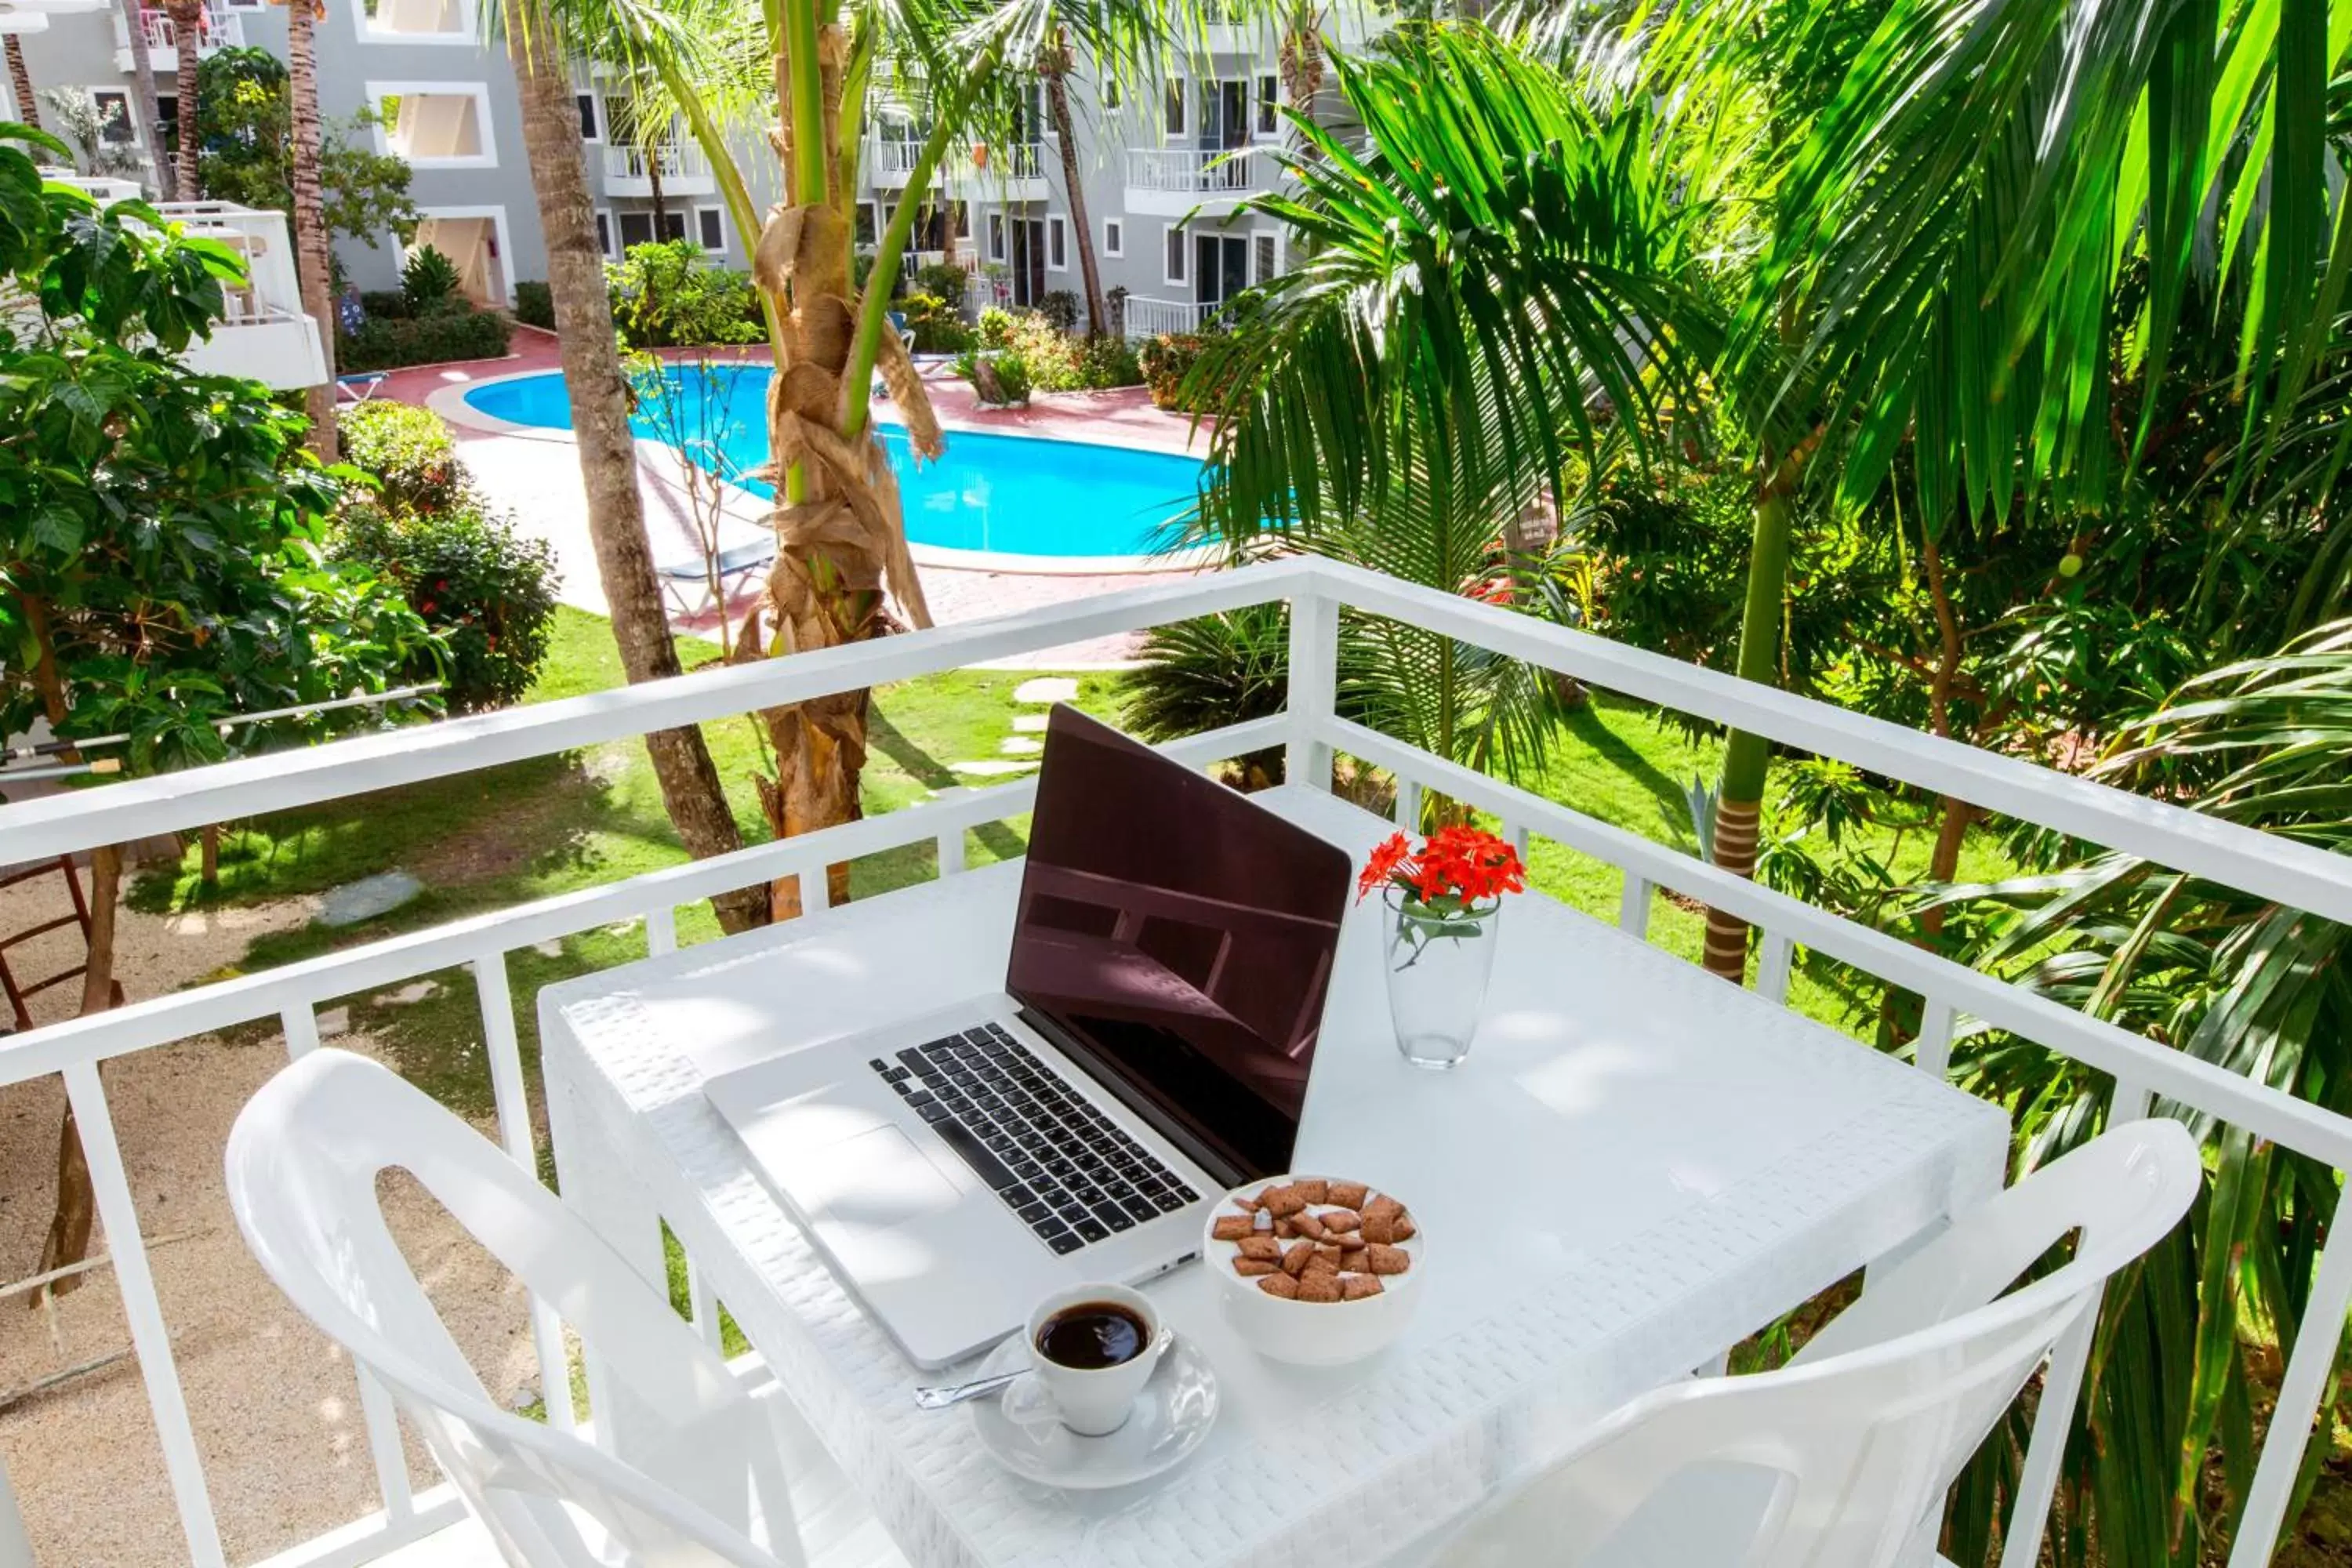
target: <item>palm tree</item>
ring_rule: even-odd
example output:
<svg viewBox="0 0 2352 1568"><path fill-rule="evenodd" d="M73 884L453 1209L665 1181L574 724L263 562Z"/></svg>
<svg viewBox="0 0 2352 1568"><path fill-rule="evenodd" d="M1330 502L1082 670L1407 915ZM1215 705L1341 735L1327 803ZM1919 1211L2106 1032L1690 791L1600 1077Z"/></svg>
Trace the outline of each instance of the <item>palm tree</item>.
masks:
<svg viewBox="0 0 2352 1568"><path fill-rule="evenodd" d="M139 118L138 141L148 148L155 181L165 200L177 200L174 171L163 148L160 107L152 75L153 67L145 26L143 0L116 0L132 60L132 101Z"/></svg>
<svg viewBox="0 0 2352 1568"><path fill-rule="evenodd" d="M866 5L742 6L730 0L562 0L561 20L575 47L651 75L707 156L731 223L755 240L753 265L777 379L768 405L779 555L762 602L738 647L785 654L837 647L882 635L896 624L887 602L916 626L930 618L905 538L898 492L868 416L874 382L885 382L919 459L935 458L944 447L929 399L887 318L910 237L950 147L982 123L1009 123L1042 45L1066 28L1070 45L1100 62L1135 62L1196 7L1121 0L1061 13L1034 0L870 0ZM784 837L855 819L866 750L867 695L858 691L762 714L775 773L756 780L769 824ZM917 121L929 126L861 292L852 282L850 212L858 132L877 83L896 77L892 90L919 97ZM766 116L783 174L783 203L762 213L728 132L735 125ZM801 908L799 887L789 879L774 889L775 912L786 917ZM833 867L829 896L847 897L847 867Z"/></svg>
<svg viewBox="0 0 2352 1568"><path fill-rule="evenodd" d="M1738 670L1747 679L1773 679L1792 500L1806 486L1856 506L1886 485L1898 451L1907 453L1916 512L1932 539L1961 511L1997 521L2020 505L2100 506L2111 489L2109 368L2137 361L2150 387L2162 384L2180 331L2213 331L2216 321L2189 314L2198 280L2217 275L2248 293L2239 376L2261 394L2249 399L2240 456L2252 468L2268 458L2267 417L2289 407L2321 355L2352 259L2352 226L2329 218L2330 7L2313 0L2237 15L2200 0L2149 17L2061 0L2003 8L1958 0L1895 0L1788 146L1769 232L1739 318L1734 376L1778 384L1769 412L1798 434L1758 442L1759 494ZM1749 875L1769 747L1760 737L1735 732L1726 749L1715 837L1719 865ZM1710 86L1754 58L1755 7L1690 6L1667 57ZM1851 18L1831 0L1774 23L1792 59ZM1744 973L1748 931L1735 916L1710 911L1706 961L1727 977ZM2122 318L2108 308L2123 270L2145 268L2146 309Z"/></svg>
<svg viewBox="0 0 2352 1568"><path fill-rule="evenodd" d="M12 32L5 36L5 51L12 94L23 122L37 130L43 129L38 108L19 37Z"/></svg>
<svg viewBox="0 0 2352 1568"><path fill-rule="evenodd" d="M584 175L579 115L560 38L539 0L509 0L499 16L520 90L525 142L548 251L549 284L599 574L625 673L632 683L674 677L682 671L654 567L645 525L628 399ZM688 727L649 733L645 739L667 813L689 854L700 859L738 849L742 840L700 730ZM715 897L712 904L724 929L734 932L763 922L767 903L757 889Z"/></svg>
<svg viewBox="0 0 2352 1568"><path fill-rule="evenodd" d="M205 0L166 0L166 14L173 23L175 36L178 144L174 183L176 198L183 201L201 200L202 189L199 162L198 110L198 67L203 28L206 19Z"/></svg>
<svg viewBox="0 0 2352 1568"><path fill-rule="evenodd" d="M1065 186L1085 292L1087 336L1099 337L1111 328L1108 303L1102 286L1087 205L1074 120L1066 85L1075 62L1066 30L1057 26L1037 52L1036 69L1042 87L1047 115L1058 142Z"/></svg>
<svg viewBox="0 0 2352 1568"><path fill-rule="evenodd" d="M320 126L315 53L315 22L324 12L319 0L288 0L291 183L295 251L304 310L317 323L324 363L325 379L306 394L310 447L322 462L335 462L338 453L335 380L335 310L331 282L331 264L320 178Z"/></svg>

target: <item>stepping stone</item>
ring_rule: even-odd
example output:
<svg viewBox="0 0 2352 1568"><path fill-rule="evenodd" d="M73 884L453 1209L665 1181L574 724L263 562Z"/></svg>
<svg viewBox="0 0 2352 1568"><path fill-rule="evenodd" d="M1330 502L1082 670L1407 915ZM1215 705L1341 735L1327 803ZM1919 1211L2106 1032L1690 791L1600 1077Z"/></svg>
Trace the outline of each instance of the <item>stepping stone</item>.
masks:
<svg viewBox="0 0 2352 1568"><path fill-rule="evenodd" d="M1018 714L1012 719L1012 727L1015 732L1037 733L1045 731L1049 722L1049 716L1042 714Z"/></svg>
<svg viewBox="0 0 2352 1568"><path fill-rule="evenodd" d="M551 959L562 958L564 950L561 939L548 939L533 944L532 951L541 956Z"/></svg>
<svg viewBox="0 0 2352 1568"><path fill-rule="evenodd" d="M1014 690L1014 701L1031 704L1048 704L1075 701L1078 694L1079 683L1073 678L1037 678L1024 682Z"/></svg>
<svg viewBox="0 0 2352 1568"><path fill-rule="evenodd" d="M1043 752L1043 742L1021 737L1012 737L1001 742L1000 751L1009 754L1035 754Z"/></svg>
<svg viewBox="0 0 2352 1568"><path fill-rule="evenodd" d="M1004 776L1027 773L1039 765L1035 760L1020 761L997 761L959 762L950 764L952 771L959 773L981 776Z"/></svg>
<svg viewBox="0 0 2352 1568"><path fill-rule="evenodd" d="M423 890L423 885L413 876L402 870L394 870L330 889L323 897L320 921L331 927L347 927L387 913L415 899Z"/></svg>
<svg viewBox="0 0 2352 1568"><path fill-rule="evenodd" d="M319 1036L323 1041L346 1035L350 1030L349 1006L338 1006L320 1012L316 1015L316 1026Z"/></svg>
<svg viewBox="0 0 2352 1568"><path fill-rule="evenodd" d="M427 979L420 979L396 990L376 995L370 1000L376 1005L413 1005L437 994L440 989L439 983Z"/></svg>

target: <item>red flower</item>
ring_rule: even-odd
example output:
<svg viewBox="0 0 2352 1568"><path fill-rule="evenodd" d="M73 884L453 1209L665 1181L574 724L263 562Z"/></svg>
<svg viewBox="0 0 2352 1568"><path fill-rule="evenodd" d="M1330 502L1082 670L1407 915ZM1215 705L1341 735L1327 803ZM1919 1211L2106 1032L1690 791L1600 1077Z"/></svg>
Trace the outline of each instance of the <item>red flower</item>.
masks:
<svg viewBox="0 0 2352 1568"><path fill-rule="evenodd" d="M1475 827L1456 824L1442 828L1425 840L1416 855L1404 834L1393 835L1373 851L1358 880L1360 900L1382 884L1398 886L1422 902L1453 897L1466 904L1477 904L1525 889L1525 868L1511 844Z"/></svg>
<svg viewBox="0 0 2352 1568"><path fill-rule="evenodd" d="M1374 889L1391 880L1409 859L1410 847L1405 835L1398 832L1376 847L1370 856L1358 881L1359 902Z"/></svg>

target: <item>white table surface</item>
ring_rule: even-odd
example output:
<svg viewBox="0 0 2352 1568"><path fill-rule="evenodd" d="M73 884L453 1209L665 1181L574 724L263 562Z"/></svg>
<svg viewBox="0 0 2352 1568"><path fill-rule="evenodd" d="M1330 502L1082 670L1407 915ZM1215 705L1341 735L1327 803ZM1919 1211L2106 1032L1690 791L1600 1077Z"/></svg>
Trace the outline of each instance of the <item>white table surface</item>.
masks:
<svg viewBox="0 0 2352 1568"><path fill-rule="evenodd" d="M919 1568L1098 1568L1372 1563L1556 1450L1605 1410L1686 1370L2000 1185L2008 1131L2001 1111L1553 901L1529 894L1507 909L1486 1020L1466 1065L1443 1076L1405 1066L1389 1031L1376 900L1347 921L1301 1131L1297 1168L1355 1176L1406 1199L1426 1239L1424 1301L1403 1340L1372 1362L1314 1373L1264 1362L1232 1336L1197 1265L1151 1285L1167 1319L1209 1354L1224 1394L1217 1429L1199 1455L1157 1481L1099 1495L1056 1493L1003 1473L975 1445L963 1415L918 1413L908 1392L924 1381L837 1285L698 1089L704 1074L1001 988L1019 866L1007 864L547 989L541 999L545 1065L564 1194L657 1277L652 1215L667 1219L754 1345ZM1380 820L1316 791L1259 797L1359 855L1388 829Z"/></svg>

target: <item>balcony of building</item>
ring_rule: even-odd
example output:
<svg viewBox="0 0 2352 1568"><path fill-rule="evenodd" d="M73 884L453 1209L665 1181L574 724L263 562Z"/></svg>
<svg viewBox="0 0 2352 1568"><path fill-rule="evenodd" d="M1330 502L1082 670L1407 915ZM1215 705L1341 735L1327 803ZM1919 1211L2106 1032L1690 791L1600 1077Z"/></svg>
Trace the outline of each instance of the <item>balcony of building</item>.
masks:
<svg viewBox="0 0 2352 1568"><path fill-rule="evenodd" d="M1203 147L1171 146L1130 146L1125 151L1125 198L1128 210L1136 215L1179 217L1196 213L1211 216L1232 212L1241 202L1271 190L1276 173L1275 162L1261 150L1245 143Z"/></svg>
<svg viewBox="0 0 2352 1568"><path fill-rule="evenodd" d="M708 157L699 146L688 141L665 141L647 148L632 144L610 144L604 151L604 189L606 195L624 197L651 197L657 179L663 196L707 195L716 192L716 184Z"/></svg>
<svg viewBox="0 0 2352 1568"><path fill-rule="evenodd" d="M150 70L167 73L176 70L179 37L178 24L161 7L142 6L139 16L148 51ZM247 42L241 17L225 5L215 3L205 7L196 31L199 58L208 57L223 47L243 47ZM126 73L135 68L128 22L118 9L112 18L115 68Z"/></svg>

